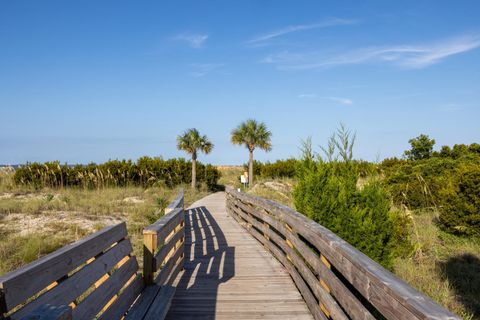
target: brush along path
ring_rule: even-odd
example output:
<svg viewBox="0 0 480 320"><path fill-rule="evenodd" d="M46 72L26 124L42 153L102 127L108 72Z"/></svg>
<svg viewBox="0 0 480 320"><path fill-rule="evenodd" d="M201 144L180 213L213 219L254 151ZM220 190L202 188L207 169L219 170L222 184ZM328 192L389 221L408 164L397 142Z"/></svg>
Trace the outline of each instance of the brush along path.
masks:
<svg viewBox="0 0 480 320"><path fill-rule="evenodd" d="M313 319L304 301L287 272L277 260L269 253L232 218L227 216L225 197L224 193L215 193L195 202L186 213L186 227L185 270L177 284L177 289L168 314L167 319L213 319Z"/></svg>

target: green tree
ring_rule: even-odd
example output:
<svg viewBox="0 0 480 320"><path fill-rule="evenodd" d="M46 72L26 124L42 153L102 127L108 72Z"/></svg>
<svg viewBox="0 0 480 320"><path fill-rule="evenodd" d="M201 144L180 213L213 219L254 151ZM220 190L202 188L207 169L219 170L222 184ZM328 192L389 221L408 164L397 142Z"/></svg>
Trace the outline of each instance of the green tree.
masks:
<svg viewBox="0 0 480 320"><path fill-rule="evenodd" d="M272 133L266 127L265 123L261 122L260 123L253 119L249 119L241 124L231 132L231 143L239 145L245 145L249 152L249 185L252 186L254 181L253 170L253 152L257 147L266 151L270 151L272 147L271 141L271 137Z"/></svg>
<svg viewBox="0 0 480 320"><path fill-rule="evenodd" d="M427 159L431 157L433 152L433 147L435 144L435 139L430 139L428 135L422 134L415 138L410 139L409 142L411 146L411 149L404 152L404 155L410 160L418 160Z"/></svg>
<svg viewBox="0 0 480 320"><path fill-rule="evenodd" d="M205 135L202 136L197 129L193 128L187 130L181 135L177 136L177 149L185 151L191 155L192 161L192 178L191 185L192 189L196 189L196 166L197 156L198 150L206 154L210 153L214 146L209 140L207 136Z"/></svg>

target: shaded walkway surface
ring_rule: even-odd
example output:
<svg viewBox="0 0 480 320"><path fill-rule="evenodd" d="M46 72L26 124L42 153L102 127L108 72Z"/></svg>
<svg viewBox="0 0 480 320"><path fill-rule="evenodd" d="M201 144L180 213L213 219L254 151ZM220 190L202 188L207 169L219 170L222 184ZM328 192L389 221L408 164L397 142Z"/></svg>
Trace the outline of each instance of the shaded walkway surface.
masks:
<svg viewBox="0 0 480 320"><path fill-rule="evenodd" d="M186 227L185 270L176 281L177 289L166 319L312 319L310 312L286 270L270 253L231 217L227 216L226 209L225 194L220 192L208 196L194 203L186 212Z"/></svg>

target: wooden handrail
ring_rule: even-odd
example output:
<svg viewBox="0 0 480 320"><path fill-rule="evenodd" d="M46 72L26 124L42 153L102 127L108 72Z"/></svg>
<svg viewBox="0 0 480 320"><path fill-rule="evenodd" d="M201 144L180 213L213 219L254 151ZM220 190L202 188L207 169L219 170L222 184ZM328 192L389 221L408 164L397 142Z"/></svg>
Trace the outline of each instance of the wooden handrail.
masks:
<svg viewBox="0 0 480 320"><path fill-rule="evenodd" d="M11 319L44 319L48 316L55 317L59 319L90 319L98 316L102 319L120 319L143 288L142 276L138 273L138 263L132 252L132 247L128 236L125 222L107 227L76 242L62 248L14 271L0 277L0 317L5 316ZM69 306L75 307L70 310Z"/></svg>
<svg viewBox="0 0 480 320"><path fill-rule="evenodd" d="M166 209L167 213L154 223L143 230L144 242L144 254L143 273L145 284L150 285L155 282L161 286L169 279L174 279L178 273L183 267L185 235L184 193L182 188L179 193L172 203ZM154 273L161 269L156 279Z"/></svg>
<svg viewBox="0 0 480 320"><path fill-rule="evenodd" d="M331 231L292 209L276 202L239 192L232 188L226 187L227 211L273 254L284 266L293 279L315 319L374 319L380 314L387 319L460 319L459 317L437 304L431 299L418 291L343 240Z"/></svg>
<svg viewBox="0 0 480 320"><path fill-rule="evenodd" d="M184 190L185 189L181 188L175 199L167 206L165 210L165 214L167 214L175 209L180 208L184 208Z"/></svg>

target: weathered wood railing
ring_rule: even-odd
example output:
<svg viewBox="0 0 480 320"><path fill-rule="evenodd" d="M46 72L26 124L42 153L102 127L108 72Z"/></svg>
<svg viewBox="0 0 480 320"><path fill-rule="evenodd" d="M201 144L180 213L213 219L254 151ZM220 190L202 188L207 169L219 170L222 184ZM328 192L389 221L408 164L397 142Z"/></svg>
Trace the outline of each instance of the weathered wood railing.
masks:
<svg viewBox="0 0 480 320"><path fill-rule="evenodd" d="M52 253L12 272L0 277L0 318L37 320L44 319L121 319L126 315L126 319L161 319L166 315L174 290L170 285L183 267L184 239L185 232L183 207L184 199L182 190L177 197L166 209L169 213L144 230L144 278L138 271L138 263L132 251L132 246L128 236L125 222L104 229ZM156 278L154 273L160 269ZM155 300L155 306L151 306Z"/></svg>
<svg viewBox="0 0 480 320"><path fill-rule="evenodd" d="M144 244L143 269L144 282L146 286L144 291L125 318L127 319L163 319L166 315L169 309L171 301L175 292L175 288L171 285L184 266L185 227L184 198L184 193L182 189L176 198L165 210L166 214L154 223L143 230Z"/></svg>
<svg viewBox="0 0 480 320"><path fill-rule="evenodd" d="M8 317L12 319L42 319L44 315L51 319L91 319L97 317L101 319L120 319L143 289L143 280L138 271L137 259L132 254L132 247L128 237L125 222L106 228L70 245L64 247L42 258L12 272L0 277L0 304L1 312L0 317Z"/></svg>
<svg viewBox="0 0 480 320"><path fill-rule="evenodd" d="M145 282L148 285L154 282L162 284L173 275L174 277L183 267L185 228L184 197L183 189L177 197L166 209L166 214L154 223L143 230L144 242L144 256L143 271ZM161 267L161 270L155 280L155 274Z"/></svg>
<svg viewBox="0 0 480 320"><path fill-rule="evenodd" d="M459 319L458 317L437 304L360 252L326 228L318 224L292 209L272 201L246 194L227 187L226 194L227 212L241 224L258 240L282 263L293 279L315 319L373 319L378 318L410 320L411 319Z"/></svg>

